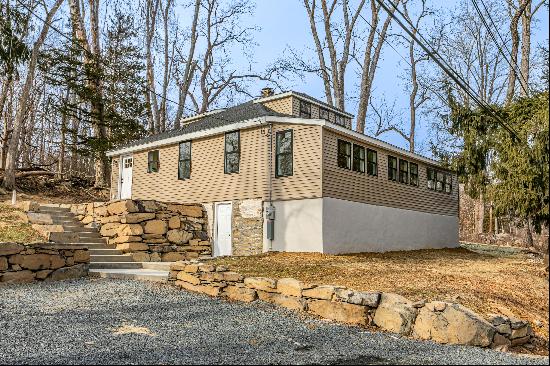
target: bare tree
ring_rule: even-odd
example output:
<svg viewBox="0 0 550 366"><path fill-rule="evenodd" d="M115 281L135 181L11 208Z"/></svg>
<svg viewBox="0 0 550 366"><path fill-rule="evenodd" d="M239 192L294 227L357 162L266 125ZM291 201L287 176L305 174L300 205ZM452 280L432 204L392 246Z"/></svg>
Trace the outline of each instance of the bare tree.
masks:
<svg viewBox="0 0 550 366"><path fill-rule="evenodd" d="M56 0L49 10L45 7L46 16L39 34L33 45L27 69L26 79L19 97L16 115L13 125L11 140L8 147L6 159L6 168L4 174L3 186L7 189L15 189L15 173L18 156L18 148L20 141L20 135L28 105L29 97L33 84L39 55L41 48L45 41L50 28L50 23L63 1L64 0Z"/></svg>
<svg viewBox="0 0 550 366"><path fill-rule="evenodd" d="M543 0L536 4L533 9L531 0L529 0L521 16L522 24L521 56L521 68L520 68L522 77L520 81L522 83L522 87L520 91L520 96L525 96L527 91L529 90L530 68L531 54L531 27L534 16L544 3L548 4L547 0Z"/></svg>
<svg viewBox="0 0 550 366"><path fill-rule="evenodd" d="M178 51L181 61L184 66L183 72L181 74L178 78L178 90L179 94L178 101L178 107L174 123L174 129L180 129L180 121L183 116L187 98L195 72L197 66L197 62L194 58L196 45L198 38L197 25L198 25L200 5L201 0L195 0L191 30L189 40L189 49L186 56L184 56Z"/></svg>

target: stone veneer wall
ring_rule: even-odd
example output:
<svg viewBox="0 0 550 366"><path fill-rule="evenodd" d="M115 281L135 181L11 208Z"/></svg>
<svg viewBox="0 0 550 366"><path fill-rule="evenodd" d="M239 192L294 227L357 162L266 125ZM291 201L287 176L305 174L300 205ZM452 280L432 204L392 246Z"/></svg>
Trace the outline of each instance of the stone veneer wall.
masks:
<svg viewBox="0 0 550 366"><path fill-rule="evenodd" d="M25 245L16 243L0 243L0 283L18 283L31 282L37 280L54 281L87 276L89 267L90 255L86 247L72 244L61 244L41 243L29 244Z"/></svg>
<svg viewBox="0 0 550 366"><path fill-rule="evenodd" d="M420 339L444 343L470 345L506 350L509 346L530 345L533 339L533 330L527 322L498 315L491 315L488 321L460 304L436 301L428 302L422 301L414 303L396 293L362 292L338 286L307 284L291 278L275 279L259 277L246 277L230 270L225 266L188 261L171 264L169 281L182 288L187 290L238 301L251 302L259 299L271 303L293 310L304 311L330 320L357 325L378 327L384 330Z"/></svg>
<svg viewBox="0 0 550 366"><path fill-rule="evenodd" d="M134 261L142 262L155 261L175 261L196 258L200 256L210 256L212 252L210 239L207 233L207 220L206 213L201 204L181 204L163 203L155 201L121 200L107 203L100 202L72 205L71 210L83 224L97 227L101 235L107 239L110 244L115 244L117 248L125 253L131 253Z"/></svg>
<svg viewBox="0 0 550 366"><path fill-rule="evenodd" d="M263 201L260 199L252 199L250 200L233 201L232 218L232 237L233 255L238 256L245 256L259 254L263 253Z"/></svg>

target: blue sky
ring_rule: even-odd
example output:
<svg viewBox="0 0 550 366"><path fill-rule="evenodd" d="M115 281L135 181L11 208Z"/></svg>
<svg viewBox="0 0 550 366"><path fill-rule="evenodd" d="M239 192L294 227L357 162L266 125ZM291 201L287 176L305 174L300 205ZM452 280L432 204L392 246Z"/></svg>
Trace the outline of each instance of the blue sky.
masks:
<svg viewBox="0 0 550 366"><path fill-rule="evenodd" d="M310 29L305 9L301 0L258 0L254 17L249 21L262 29L255 33L256 45L254 54L255 69L260 70L282 56L287 46L303 52L304 57L309 58L315 57L311 50L312 45ZM391 103L395 98L397 107L403 108L403 118L407 116L408 95L404 91L404 86L399 77L399 71L403 63L399 55L389 47L385 47L376 76L373 94L375 98L383 96ZM315 76L309 76L302 83L299 79L285 85L289 88L304 92L320 99L324 100L324 94L321 81ZM542 8L536 16L537 21L533 34L533 50L537 44L547 42L548 36L548 14L546 8ZM417 139L420 143L422 153L429 155L428 147L426 142L429 125L424 116L417 116L421 123L417 130ZM433 8L450 9L455 7L458 1L454 0L445 1L439 0L429 2ZM383 135L382 139L403 147L407 147L403 140L395 135ZM356 75L349 75L347 80L350 87L357 82ZM259 82L252 85L252 91L261 89L265 83ZM395 40L391 42L405 57L406 51L399 48ZM348 111L355 114L353 103L349 103ZM247 59L243 58L241 62L248 63ZM394 33L399 29L394 25Z"/></svg>

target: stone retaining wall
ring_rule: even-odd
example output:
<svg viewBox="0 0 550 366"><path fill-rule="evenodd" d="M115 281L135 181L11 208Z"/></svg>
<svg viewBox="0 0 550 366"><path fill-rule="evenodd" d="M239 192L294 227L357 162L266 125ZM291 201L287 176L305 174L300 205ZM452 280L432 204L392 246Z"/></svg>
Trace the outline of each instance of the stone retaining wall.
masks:
<svg viewBox="0 0 550 366"><path fill-rule="evenodd" d="M72 205L71 210L83 224L97 227L103 237L107 238L110 244L116 244L117 248L125 253L131 253L134 260L139 262L158 261L174 261L197 258L201 256L210 256L212 252L210 239L207 233L207 218L206 213L201 204L190 205L165 203L154 201L121 200L113 202L101 202Z"/></svg>
<svg viewBox="0 0 550 366"><path fill-rule="evenodd" d="M186 261L172 264L169 281L186 290L227 298L231 300L249 302L260 300L275 304L292 310L303 311L331 320L356 325L377 327L384 330L420 339L444 343L489 347L504 350L511 346L528 345L532 341L533 331L527 322L498 315L492 315L488 321L460 304L435 301L426 303L425 301L413 302L397 294L359 291L337 286L308 284L291 278L276 279L259 277L246 277L220 265L216 266L207 262Z"/></svg>
<svg viewBox="0 0 550 366"><path fill-rule="evenodd" d="M72 245L44 243L38 243L25 245L16 243L0 243L0 283L17 283L30 282L38 280L52 281L87 276L88 272L90 257L89 253L86 247L77 245Z"/></svg>

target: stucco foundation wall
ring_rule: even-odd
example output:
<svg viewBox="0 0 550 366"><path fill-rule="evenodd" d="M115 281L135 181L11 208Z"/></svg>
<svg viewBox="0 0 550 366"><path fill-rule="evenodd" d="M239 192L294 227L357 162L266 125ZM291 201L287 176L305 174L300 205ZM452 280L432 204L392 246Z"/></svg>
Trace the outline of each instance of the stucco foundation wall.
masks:
<svg viewBox="0 0 550 366"><path fill-rule="evenodd" d="M360 252L381 252L399 250L408 250L457 247L459 243L458 232L458 217L373 205L330 198L323 198L323 210L322 231L323 252L329 254Z"/></svg>
<svg viewBox="0 0 550 366"><path fill-rule="evenodd" d="M283 201L277 201L273 202L276 211L275 216L274 239L271 244L273 251L302 252L323 252L322 224L323 198L316 199L307 199ZM264 221L264 251L268 251L270 243L266 238L266 221ZM264 203L264 213L266 204Z"/></svg>

